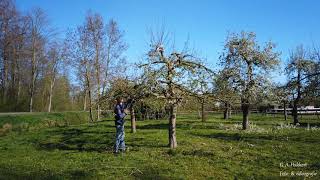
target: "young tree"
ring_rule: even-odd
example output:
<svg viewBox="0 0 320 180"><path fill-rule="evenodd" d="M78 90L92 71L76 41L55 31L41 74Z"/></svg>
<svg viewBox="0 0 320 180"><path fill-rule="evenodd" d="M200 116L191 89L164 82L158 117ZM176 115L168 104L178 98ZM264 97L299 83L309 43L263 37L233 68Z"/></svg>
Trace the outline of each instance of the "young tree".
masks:
<svg viewBox="0 0 320 180"><path fill-rule="evenodd" d="M286 68L286 73L289 81L287 87L290 89L292 98L292 104L293 108L292 110L293 122L295 125L299 123L298 114L298 108L300 105L302 99L307 96L308 93L307 88L310 83L309 79L313 76L311 75L316 73L314 73L315 62L309 59L308 58L307 51L304 49L302 45L300 45L291 53L289 61Z"/></svg>
<svg viewBox="0 0 320 180"><path fill-rule="evenodd" d="M229 71L221 71L215 76L214 81L214 85L213 94L215 95L215 99L220 102L224 104L224 119L229 119L231 115L231 111L232 105L233 104L239 103L240 99L239 101L238 95L234 88L232 86L232 82L229 81L228 72Z"/></svg>
<svg viewBox="0 0 320 180"><path fill-rule="evenodd" d="M271 98L277 103L282 104L284 110L283 113L285 121L287 121L287 107L290 100L290 93L289 89L286 85L284 86L276 86L272 88L272 92L271 93L273 97Z"/></svg>
<svg viewBox="0 0 320 180"><path fill-rule="evenodd" d="M196 76L194 76L196 77L189 81L190 83L190 85L189 85L194 93L190 94L195 97L196 100L200 105L201 114L198 115L201 117L202 122L206 122L206 116L205 107L209 100L211 100L214 96L212 93L212 88L208 86L210 85L209 81L210 77L206 76L206 74L200 74Z"/></svg>
<svg viewBox="0 0 320 180"><path fill-rule="evenodd" d="M263 87L263 81L267 80L269 76L268 72L269 72L275 68L279 61L278 58L280 54L273 51L275 45L269 41L262 49L258 44L255 33L251 32L243 32L240 34L231 34L228 38L225 45L225 51L221 57L221 61L224 66L224 70L229 73L230 80L236 90L240 94L241 102L241 106L243 114L243 128L244 130L248 128L249 122L250 104L254 99L259 88Z"/></svg>
<svg viewBox="0 0 320 180"><path fill-rule="evenodd" d="M140 80L130 80L126 78L120 78L122 77L114 79L113 80L110 85L111 85L107 92L107 94L99 100L106 102L107 101L114 101L115 97L120 96L128 100L126 102L130 104L129 110L130 112L131 128L131 132L134 133L136 132L136 121L135 108L134 108L136 103L141 101L144 97L148 96L145 92L146 86L143 81L141 82L137 82Z"/></svg>
<svg viewBox="0 0 320 180"><path fill-rule="evenodd" d="M50 47L47 53L47 56L48 62L46 66L47 69L46 72L49 79L49 90L48 107L47 111L50 112L51 112L52 103L53 91L58 73L59 69L60 66L63 65L63 61L65 60L65 48L63 44L61 43L54 42Z"/></svg>

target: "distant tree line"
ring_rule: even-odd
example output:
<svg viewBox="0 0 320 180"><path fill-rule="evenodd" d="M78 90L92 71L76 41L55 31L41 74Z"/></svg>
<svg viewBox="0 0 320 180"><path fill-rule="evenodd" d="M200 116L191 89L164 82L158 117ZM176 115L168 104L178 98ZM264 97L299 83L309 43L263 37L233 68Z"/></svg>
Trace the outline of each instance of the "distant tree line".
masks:
<svg viewBox="0 0 320 180"><path fill-rule="evenodd" d="M118 65L125 62L124 52L127 48L127 44L123 41L124 32L119 29L117 22L111 19L107 24L99 14L88 12L85 18L84 23L73 30L66 32L65 38L61 38L61 34L51 25L45 12L39 8L35 8L27 12L21 12L15 6L14 1L10 0L2 0L0 4L0 89L0 111L43 111L90 110L97 109L96 118L90 112L90 120L100 119L99 113L101 108L98 102L99 98L108 91L108 87L112 78L125 76L124 67Z"/></svg>

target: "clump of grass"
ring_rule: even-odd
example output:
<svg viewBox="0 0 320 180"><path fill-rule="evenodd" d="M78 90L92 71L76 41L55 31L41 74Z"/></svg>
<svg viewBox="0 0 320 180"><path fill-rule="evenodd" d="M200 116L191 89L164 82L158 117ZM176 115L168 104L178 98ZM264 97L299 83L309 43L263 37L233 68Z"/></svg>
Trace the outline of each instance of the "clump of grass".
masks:
<svg viewBox="0 0 320 180"><path fill-rule="evenodd" d="M3 125L2 129L4 129L6 131L11 131L12 129L12 124L8 123L7 123Z"/></svg>
<svg viewBox="0 0 320 180"><path fill-rule="evenodd" d="M227 129L226 130L236 131L237 130L241 130L242 128L242 124L240 123L236 123L234 124Z"/></svg>
<svg viewBox="0 0 320 180"><path fill-rule="evenodd" d="M9 123L5 123L2 127L1 129L0 127L0 136L4 136L5 135L11 131L12 131L12 125Z"/></svg>
<svg viewBox="0 0 320 180"><path fill-rule="evenodd" d="M276 126L276 129L279 129L277 130L282 129L296 129L297 127L297 125L289 124L287 124L281 123L280 126Z"/></svg>

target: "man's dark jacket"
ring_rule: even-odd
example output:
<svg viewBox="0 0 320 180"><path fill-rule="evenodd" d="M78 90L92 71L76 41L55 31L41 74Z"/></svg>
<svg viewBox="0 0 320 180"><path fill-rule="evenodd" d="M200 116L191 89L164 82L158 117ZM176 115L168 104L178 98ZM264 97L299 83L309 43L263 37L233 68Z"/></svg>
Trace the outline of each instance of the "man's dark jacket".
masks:
<svg viewBox="0 0 320 180"><path fill-rule="evenodd" d="M117 104L114 109L115 117L115 125L124 125L125 121L124 118L126 115L126 113L124 111L126 107L124 103L120 103L122 104Z"/></svg>

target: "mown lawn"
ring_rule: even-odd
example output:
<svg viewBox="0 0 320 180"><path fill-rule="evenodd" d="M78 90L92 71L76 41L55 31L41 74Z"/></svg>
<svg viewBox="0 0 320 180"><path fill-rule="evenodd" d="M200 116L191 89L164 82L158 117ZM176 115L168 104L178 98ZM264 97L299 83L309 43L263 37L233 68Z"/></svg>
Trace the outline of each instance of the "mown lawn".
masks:
<svg viewBox="0 0 320 180"><path fill-rule="evenodd" d="M116 156L112 152L112 147L114 142L115 130L112 119L105 119L104 121L92 124L85 123L80 125L60 124L35 129L29 126L24 130L14 130L0 137L0 179L280 179L280 172L317 172L316 176L311 177L311 179L320 179L320 136L319 121L304 119L310 123L309 129L302 123L303 127L295 128L278 117L258 115L251 115L252 126L250 130L244 131L240 130L241 116L235 116L227 121L221 119L222 115L209 115L207 122L203 123L195 115L179 115L177 123L177 132L178 148L174 150L167 149L167 120L137 121L137 134L130 133L130 123L126 122L126 143L130 151ZM280 167L280 163L286 164L291 162L303 164L307 163L307 167ZM281 178L305 179L302 174Z"/></svg>

